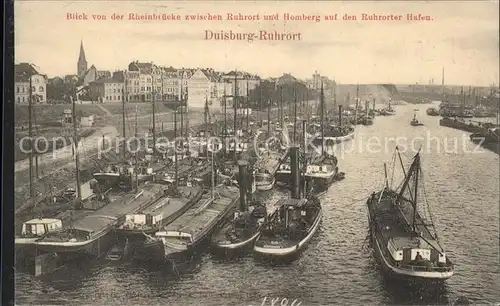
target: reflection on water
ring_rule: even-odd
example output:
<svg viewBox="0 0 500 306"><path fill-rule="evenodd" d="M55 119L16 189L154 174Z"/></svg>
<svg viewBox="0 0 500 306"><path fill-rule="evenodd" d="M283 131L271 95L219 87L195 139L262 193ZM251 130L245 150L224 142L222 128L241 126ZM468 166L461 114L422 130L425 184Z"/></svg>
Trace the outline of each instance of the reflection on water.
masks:
<svg viewBox="0 0 500 306"><path fill-rule="evenodd" d="M463 151L437 151L436 142L431 142L429 150L421 150L426 191L441 242L456 266L455 275L439 288L411 288L384 278L372 257L366 239L368 225L364 199L375 189L379 189L383 184L383 163L391 159L394 147L376 152L353 150L339 154L340 171L346 171L346 178L334 185L321 197L324 209L324 216L319 233L298 260L286 266L271 266L253 260L251 255L228 261L221 261L206 254L191 263L180 276L160 267L143 267L132 264L97 262L68 267L54 274L38 279L22 274L17 274L17 304L72 304L147 305L154 304L177 305L261 305L263 299L287 298L290 302L297 298L303 305L416 304L451 304L460 296L466 296L471 303L498 303L499 271L498 229L499 217L498 155L486 150L474 154ZM357 126L356 138L405 136L410 140L430 134L441 142L467 137L467 133L439 126L439 117L425 116L425 110L429 105L395 106L398 115L391 117L377 117L373 126ZM415 107L420 109L418 117L424 126L415 128L409 125ZM464 142L463 148L473 150L476 146L471 142ZM405 155L412 157L413 153L410 147ZM276 199L281 195L276 191Z"/></svg>

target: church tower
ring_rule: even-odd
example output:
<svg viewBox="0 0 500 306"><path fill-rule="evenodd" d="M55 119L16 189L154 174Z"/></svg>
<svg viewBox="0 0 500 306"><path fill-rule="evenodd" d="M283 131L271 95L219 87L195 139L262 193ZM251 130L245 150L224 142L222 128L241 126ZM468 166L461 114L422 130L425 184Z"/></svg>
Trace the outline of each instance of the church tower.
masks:
<svg viewBox="0 0 500 306"><path fill-rule="evenodd" d="M81 41L80 50L77 66L77 75L82 77L87 70L87 63L83 46L83 41Z"/></svg>

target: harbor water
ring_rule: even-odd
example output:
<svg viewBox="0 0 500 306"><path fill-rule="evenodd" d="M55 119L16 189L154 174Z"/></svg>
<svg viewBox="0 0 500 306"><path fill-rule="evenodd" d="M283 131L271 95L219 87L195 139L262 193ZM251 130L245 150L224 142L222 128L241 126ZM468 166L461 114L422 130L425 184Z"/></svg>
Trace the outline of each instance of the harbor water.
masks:
<svg viewBox="0 0 500 306"><path fill-rule="evenodd" d="M500 286L499 273L499 156L492 152L477 148L468 138L468 133L439 126L439 117L426 116L425 111L430 105L395 105L396 116L376 117L372 126L356 126L356 138L342 148L336 148L340 170L346 172L346 179L334 184L321 198L324 209L324 217L319 232L298 260L285 266L271 266L253 261L251 255L238 260L222 261L205 254L193 262L185 272L178 277L159 268L147 268L128 263L104 262L86 262L71 266L41 278L16 272L16 304L49 304L53 305L86 304L113 305L273 305L292 305L293 301L302 305L415 304L452 304L459 296L465 296L472 304L488 304L500 302L497 290ZM392 172L389 163L394 153L395 141L401 147L404 159L411 158L420 147L425 191L440 240L448 255L455 264L455 275L442 286L426 290L416 290L384 279L377 264L372 258L367 240L368 229L365 199L373 192L384 187L384 162L388 162L388 174ZM425 126L415 127L409 125L415 109L419 109L417 117ZM394 179L394 186L399 185L399 179ZM398 161L395 172L400 169Z"/></svg>

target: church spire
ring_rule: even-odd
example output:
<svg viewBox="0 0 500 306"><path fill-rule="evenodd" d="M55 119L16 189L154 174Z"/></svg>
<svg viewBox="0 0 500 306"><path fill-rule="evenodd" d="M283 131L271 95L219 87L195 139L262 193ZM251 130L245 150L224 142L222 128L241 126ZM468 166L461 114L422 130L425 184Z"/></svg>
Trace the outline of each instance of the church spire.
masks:
<svg viewBox="0 0 500 306"><path fill-rule="evenodd" d="M87 63L84 50L83 44L83 40L81 40L80 50L79 55L77 66L77 72L78 76L82 76L87 70Z"/></svg>
<svg viewBox="0 0 500 306"><path fill-rule="evenodd" d="M86 62L86 60L83 44L83 40L81 40L80 50L79 57L79 61Z"/></svg>

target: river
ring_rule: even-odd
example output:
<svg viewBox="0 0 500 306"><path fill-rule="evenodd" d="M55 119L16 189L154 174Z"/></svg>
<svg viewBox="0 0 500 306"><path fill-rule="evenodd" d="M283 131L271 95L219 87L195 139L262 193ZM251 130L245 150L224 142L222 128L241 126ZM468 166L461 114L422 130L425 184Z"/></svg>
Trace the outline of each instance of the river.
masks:
<svg viewBox="0 0 500 306"><path fill-rule="evenodd" d="M38 304L163 305L272 305L273 299L278 300L275 305L291 305L294 300L304 305L415 304L452 304L459 296L464 296L473 304L500 303L497 290L499 286L499 156L493 152L476 149L476 145L468 140L467 133L439 126L439 117L426 116L425 109L430 105L394 105L397 115L390 117L377 117L372 126L357 126L354 140L343 149L337 148L341 172L346 172L346 179L335 184L322 197L324 217L318 234L298 260L286 266L268 266L255 262L251 256L235 261L219 262L206 253L179 277L158 269L147 269L129 264L101 263L86 263L80 267L71 267L39 279L17 273L17 304ZM415 291L385 280L370 253L366 240L368 226L364 199L373 191L383 187L384 179L383 162L390 162L394 152L394 138L404 152L405 145L410 148L402 154L405 158L413 155L412 142L416 150L420 147L426 194L441 242L455 266L455 275L441 287L428 291ZM419 109L416 116L425 126L415 127L408 125L415 109Z"/></svg>

